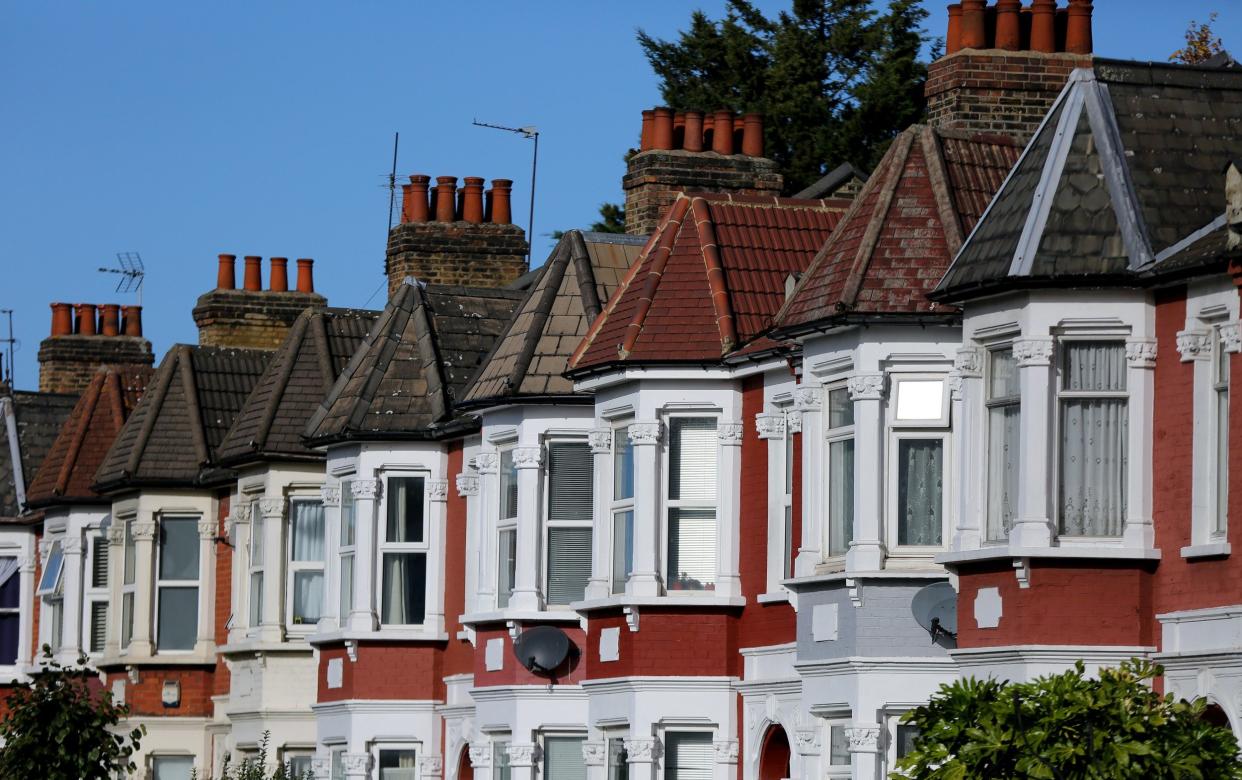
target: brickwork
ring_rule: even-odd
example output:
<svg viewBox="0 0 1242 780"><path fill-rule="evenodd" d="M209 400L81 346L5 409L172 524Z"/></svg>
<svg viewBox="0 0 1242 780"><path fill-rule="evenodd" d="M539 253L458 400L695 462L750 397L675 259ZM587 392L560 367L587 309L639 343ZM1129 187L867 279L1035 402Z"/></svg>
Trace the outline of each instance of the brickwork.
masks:
<svg viewBox="0 0 1242 780"><path fill-rule="evenodd" d="M456 638L463 627L458 620L465 610L466 557L467 499L450 486L446 504L446 527L444 577L444 599L446 632L450 639L444 655L443 674L448 675L472 673L474 667L474 647L467 641ZM447 473L451 481L464 470L462 441L457 440L448 445Z"/></svg>
<svg viewBox="0 0 1242 780"><path fill-rule="evenodd" d="M343 646L325 646L320 650L318 680L318 703L355 699L386 700L429 700L443 697L443 675L440 663L443 655L443 643L374 642L358 644L356 661L350 660ZM342 666L342 686L331 689L327 683L328 663L339 658Z"/></svg>
<svg viewBox="0 0 1242 780"><path fill-rule="evenodd" d="M474 683L476 687L504 685L525 685L548 686L549 677L535 674L520 665L513 651L512 641L505 626L498 626L493 628L478 630L476 637L476 650L474 654ZM584 679L589 644L586 633L576 625L561 624L555 624L564 631L578 651L578 655L572 656L564 669L558 670L557 684L578 684ZM497 639L503 640L503 668L489 672L486 668L486 648L488 643ZM538 624L523 622L523 628L528 629Z"/></svg>
<svg viewBox="0 0 1242 780"><path fill-rule="evenodd" d="M319 294L290 291L215 289L199 297L193 312L195 322L199 329L199 344L205 346L275 349L282 343L294 321L306 308L326 306L327 300Z"/></svg>
<svg viewBox="0 0 1242 780"><path fill-rule="evenodd" d="M41 341L38 356L40 365L39 388L40 392L69 393L80 393L87 387L98 369L106 365L120 366L125 365L152 366L154 358L151 343L143 337L130 336L78 335L54 335Z"/></svg>
<svg viewBox="0 0 1242 780"><path fill-rule="evenodd" d="M110 688L113 681L119 679L125 680L125 700L131 711L131 718L141 721L143 716L174 717L210 717L213 711L212 699L214 674L211 668L187 666L166 666L144 665L138 668L138 683L130 681L126 672L108 672L105 676L105 685ZM180 704L175 707L166 707L162 701L164 683L171 680L180 684Z"/></svg>
<svg viewBox="0 0 1242 780"><path fill-rule="evenodd" d="M940 58L930 65L925 86L928 122L934 126L954 128L985 133L1008 134L1023 144L1028 141L1065 85L1073 69L1091 66L1091 56L1060 53L1043 53L1028 51L966 50Z"/></svg>
<svg viewBox="0 0 1242 780"><path fill-rule="evenodd" d="M214 641L218 647L228 644L229 624L232 610L231 597L232 579L231 575L233 550L226 542L228 537L225 526L225 519L230 514L231 492L222 492L217 495L218 512L217 517L217 536L218 540L215 544L216 557L214 571L215 592L214 615ZM217 654L217 663L214 671L212 693L216 696L227 696L230 689L230 673L222 655Z"/></svg>
<svg viewBox="0 0 1242 780"><path fill-rule="evenodd" d="M391 297L406 276L430 283L488 287L503 287L527 272L525 232L514 224L452 222L414 222L397 225L390 231L387 254L388 292Z"/></svg>
<svg viewBox="0 0 1242 780"><path fill-rule="evenodd" d="M638 633L629 629L620 610L594 613L590 617L586 651L585 676L589 679L603 679L639 675L670 677L684 676L693 677L739 675L742 657L737 653L736 611L710 611L688 607L667 608L641 607ZM619 628L619 659L603 663L599 656L599 632L606 628Z"/></svg>
<svg viewBox="0 0 1242 780"><path fill-rule="evenodd" d="M780 195L784 181L773 160L742 155L723 155L713 152L694 152L678 149L659 150L655 149L636 154L630 158L622 184L625 191L626 233L645 236L655 230L663 214L681 192L712 192L760 195Z"/></svg>

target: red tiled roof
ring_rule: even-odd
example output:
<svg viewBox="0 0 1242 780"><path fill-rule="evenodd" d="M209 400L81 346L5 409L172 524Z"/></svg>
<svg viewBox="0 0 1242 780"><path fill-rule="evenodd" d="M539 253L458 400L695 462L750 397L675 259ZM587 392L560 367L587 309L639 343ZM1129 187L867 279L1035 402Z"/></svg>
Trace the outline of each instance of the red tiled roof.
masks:
<svg viewBox="0 0 1242 780"><path fill-rule="evenodd" d="M1018 158L1021 148L1009 137L984 135L915 125L897 137L860 194L776 318L777 328L782 331L848 313L877 314L923 313L946 310L926 298L940 280L963 241Z"/></svg>
<svg viewBox="0 0 1242 780"><path fill-rule="evenodd" d="M95 473L129 415L140 399L154 371L146 366L101 368L94 376L61 428L49 452L36 473L28 492L28 505L35 507L59 503L103 500L91 487Z"/></svg>
<svg viewBox="0 0 1242 780"><path fill-rule="evenodd" d="M850 203L839 199L810 200L729 194L692 194L679 196L571 359L570 371L599 368L609 364L718 360L731 353L746 349L766 333L785 296L787 277L805 270Z"/></svg>

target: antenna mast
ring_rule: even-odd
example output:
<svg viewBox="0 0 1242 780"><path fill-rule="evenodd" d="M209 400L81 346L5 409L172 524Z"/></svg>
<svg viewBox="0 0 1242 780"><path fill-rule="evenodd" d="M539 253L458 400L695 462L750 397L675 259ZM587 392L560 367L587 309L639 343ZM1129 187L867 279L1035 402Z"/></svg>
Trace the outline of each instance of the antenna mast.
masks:
<svg viewBox="0 0 1242 780"><path fill-rule="evenodd" d="M0 343L6 344L8 357L8 368L7 370L8 382L10 389L15 388L14 375L15 364L14 361L14 346L16 342L13 329L13 309L0 309L0 314L7 314L8 336L4 339L0 339ZM4 382L4 375L3 366L0 366L0 385Z"/></svg>
<svg viewBox="0 0 1242 780"><path fill-rule="evenodd" d="M393 210L395 201L396 179L396 172L398 152L399 132L394 132L393 158L391 171L388 178L388 188L390 192L390 197L388 213L388 231L391 232L393 221Z"/></svg>
<svg viewBox="0 0 1242 780"><path fill-rule="evenodd" d="M138 252L118 252L116 256L119 268L111 268L101 267L96 270L100 272L117 274L121 277L118 281L115 291L122 293L136 292L138 305L142 304L142 289L145 276L145 269L144 264Z"/></svg>
<svg viewBox="0 0 1242 780"><path fill-rule="evenodd" d="M471 122L475 126L501 130L521 135L527 139L533 139L533 147L530 204L528 222L528 266L532 262L533 242L534 235L533 222L535 207L535 193L539 132L535 126L527 126L516 128L481 122L476 119Z"/></svg>

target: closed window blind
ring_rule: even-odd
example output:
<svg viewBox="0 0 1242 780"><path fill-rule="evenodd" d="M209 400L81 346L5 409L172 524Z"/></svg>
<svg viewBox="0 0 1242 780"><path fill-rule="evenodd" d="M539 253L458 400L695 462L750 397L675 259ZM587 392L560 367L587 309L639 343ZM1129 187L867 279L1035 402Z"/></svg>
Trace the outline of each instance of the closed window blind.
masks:
<svg viewBox="0 0 1242 780"><path fill-rule="evenodd" d="M90 622L90 637L89 652L96 653L103 651L106 639L107 617L108 611L107 602L97 601L91 603Z"/></svg>
<svg viewBox="0 0 1242 780"><path fill-rule="evenodd" d="M549 520L553 522L590 522L592 514L593 490L593 460L589 445L582 443L554 443L549 446Z"/></svg>
<svg viewBox="0 0 1242 780"><path fill-rule="evenodd" d="M95 588L103 588L108 586L108 545L106 539L101 538L96 540L93 546L91 586Z"/></svg>
<svg viewBox="0 0 1242 780"><path fill-rule="evenodd" d="M667 732L665 742L665 780L710 780L712 775L713 755L712 738L710 733L679 732Z"/></svg>
<svg viewBox="0 0 1242 780"><path fill-rule="evenodd" d="M593 479L593 458L588 444L563 442L549 444L549 469L546 596L549 604L564 605L583 599L591 570Z"/></svg>
<svg viewBox="0 0 1242 780"><path fill-rule="evenodd" d="M548 574L547 599L549 604L566 605L584 598L586 584L590 578L591 564L592 531L590 527L553 527L548 529Z"/></svg>
<svg viewBox="0 0 1242 780"><path fill-rule="evenodd" d="M716 568L716 526L715 511L711 509L671 509L668 528L669 587L673 589L692 590L714 589L714 580Z"/></svg>
<svg viewBox="0 0 1242 780"><path fill-rule="evenodd" d="M669 500L705 502L714 503L716 498L717 450L716 421L712 418L674 418L670 425Z"/></svg>
<svg viewBox="0 0 1242 780"><path fill-rule="evenodd" d="M667 523L667 585L670 589L691 590L713 590L716 570L716 515L717 447L716 422L714 418L673 418L670 423L668 518Z"/></svg>
<svg viewBox="0 0 1242 780"><path fill-rule="evenodd" d="M546 737L544 743L545 780L586 780L586 767L583 755L584 738L556 737Z"/></svg>

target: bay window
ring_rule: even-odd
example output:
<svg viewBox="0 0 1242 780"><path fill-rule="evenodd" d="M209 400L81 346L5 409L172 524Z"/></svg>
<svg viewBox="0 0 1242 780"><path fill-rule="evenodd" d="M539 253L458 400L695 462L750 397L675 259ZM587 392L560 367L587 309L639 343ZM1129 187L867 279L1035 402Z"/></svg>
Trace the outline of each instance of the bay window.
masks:
<svg viewBox="0 0 1242 780"><path fill-rule="evenodd" d="M12 665L16 663L18 654L20 631L21 579L18 558L14 556L0 557L0 665Z"/></svg>
<svg viewBox="0 0 1242 780"><path fill-rule="evenodd" d="M263 621L264 550L265 520L258 501L251 501L250 506L251 528L248 548L249 566L249 626L258 627Z"/></svg>
<svg viewBox="0 0 1242 780"><path fill-rule="evenodd" d="M512 448L500 452L499 465L499 501L498 543L497 602L498 608L504 608L508 606L515 584L516 573L518 496L518 477Z"/></svg>
<svg viewBox="0 0 1242 780"><path fill-rule="evenodd" d="M546 600L549 605L566 605L583 599L591 570L593 482L593 456L589 445L583 442L551 442L548 446L548 486L546 527Z"/></svg>
<svg viewBox="0 0 1242 780"><path fill-rule="evenodd" d="M714 752L711 733L703 732L680 732L670 731L665 733L664 748L664 780L710 780L713 774Z"/></svg>
<svg viewBox="0 0 1242 780"><path fill-rule="evenodd" d="M129 520L124 523L123 542L123 554L121 627L120 646L123 651L128 647L132 641L134 623L136 585L136 544L133 532L134 520Z"/></svg>
<svg viewBox="0 0 1242 780"><path fill-rule="evenodd" d="M1058 514L1060 533L1066 536L1089 537L1121 537L1126 511L1126 487L1128 416L1126 384L1127 364L1124 343L1116 341L1067 341L1063 343L1059 395L1059 499Z"/></svg>
<svg viewBox="0 0 1242 780"><path fill-rule="evenodd" d="M584 738L565 736L545 736L543 742L544 780L586 780L587 771L583 753Z"/></svg>
<svg viewBox="0 0 1242 780"><path fill-rule="evenodd" d="M843 386L829 389L826 440L828 467L828 556L841 556L847 554L853 535L854 496L854 405L847 388Z"/></svg>
<svg viewBox="0 0 1242 780"><path fill-rule="evenodd" d="M624 593L627 581L633 567L634 452L632 443L629 438L629 427L614 428L612 437L613 489L611 506L612 534L611 591L615 594Z"/></svg>
<svg viewBox="0 0 1242 780"><path fill-rule="evenodd" d="M386 490L387 512L385 529L380 552L382 573L381 608L381 623L388 625L411 625L424 623L426 599L427 531L425 525L425 478L421 476L388 477Z"/></svg>
<svg viewBox="0 0 1242 780"><path fill-rule="evenodd" d="M890 535L898 547L924 548L941 546L943 542L946 504L944 486L946 433L931 430L948 427L948 397L943 377L899 376L893 378L894 406L891 424L890 479L897 481L892 496Z"/></svg>
<svg viewBox="0 0 1242 780"><path fill-rule="evenodd" d="M323 615L325 543L325 518L323 503L317 500L294 499L290 504L290 527L287 572L287 607L290 624L294 626L314 626Z"/></svg>
<svg viewBox="0 0 1242 780"><path fill-rule="evenodd" d="M352 482L342 481L340 487L340 539L339 556L340 578L339 626L345 626L352 607L352 602L355 541L355 504L352 492Z"/></svg>
<svg viewBox="0 0 1242 780"><path fill-rule="evenodd" d="M1230 355L1222 338L1218 336L1215 340L1214 378L1213 389L1214 400L1215 472L1215 511L1213 519L1213 534L1223 538L1227 530L1229 467L1229 411Z"/></svg>
<svg viewBox="0 0 1242 780"><path fill-rule="evenodd" d="M717 421L709 417L672 417L669 422L669 440L667 510L666 582L669 590L711 590L715 587L717 534L716 513L717 487Z"/></svg>
<svg viewBox="0 0 1242 780"><path fill-rule="evenodd" d="M101 653L105 648L108 612L108 545L106 537L99 535L87 536L90 566L84 588L83 609L83 649L90 653Z"/></svg>
<svg viewBox="0 0 1242 780"><path fill-rule="evenodd" d="M1004 541L1017 518L1019 475L1021 460L1019 374L1012 347L991 350L988 354L987 377L987 474L986 539L990 541Z"/></svg>
<svg viewBox="0 0 1242 780"><path fill-rule="evenodd" d="M198 621L199 553L200 548L196 517L166 517L159 522L158 569L156 587L157 610L156 648L160 651L175 651L192 650L196 642Z"/></svg>

